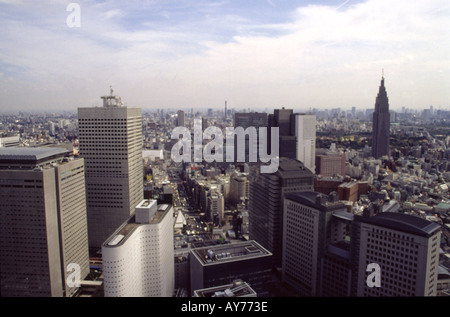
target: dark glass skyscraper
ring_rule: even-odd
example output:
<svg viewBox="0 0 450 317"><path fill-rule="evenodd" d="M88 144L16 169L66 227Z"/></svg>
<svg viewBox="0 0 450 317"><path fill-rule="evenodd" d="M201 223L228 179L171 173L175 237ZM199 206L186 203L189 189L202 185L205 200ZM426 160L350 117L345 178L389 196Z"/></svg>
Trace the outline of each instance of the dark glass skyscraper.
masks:
<svg viewBox="0 0 450 317"><path fill-rule="evenodd" d="M280 157L278 172L272 173L260 173L259 168L251 168L250 177L249 222L249 231L250 239L255 240L273 254L273 263L275 267L281 267L282 255L283 211L283 203L285 194L294 192L313 191L314 181L314 174L299 161L294 159L284 157Z"/></svg>
<svg viewBox="0 0 450 317"><path fill-rule="evenodd" d="M390 125L390 121L389 104L387 94L384 84L384 77L382 77L381 82L376 100L375 109L373 115L372 147L372 157L379 158L385 155L389 155L389 143Z"/></svg>

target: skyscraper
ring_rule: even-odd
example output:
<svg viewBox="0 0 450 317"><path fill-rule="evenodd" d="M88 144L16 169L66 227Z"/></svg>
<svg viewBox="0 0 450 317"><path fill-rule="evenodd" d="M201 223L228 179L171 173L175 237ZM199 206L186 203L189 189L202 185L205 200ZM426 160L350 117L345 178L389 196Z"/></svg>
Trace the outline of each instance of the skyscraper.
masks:
<svg viewBox="0 0 450 317"><path fill-rule="evenodd" d="M179 110L177 113L177 126L181 127L184 126L185 126L185 112L183 110Z"/></svg>
<svg viewBox="0 0 450 317"><path fill-rule="evenodd" d="M78 286L66 283L68 275L72 272L72 265L78 265L81 279L85 278L89 271L89 262L84 173L83 159L73 159L67 150L58 148L0 148L0 266L1 296L59 297L64 296L73 296Z"/></svg>
<svg viewBox="0 0 450 317"><path fill-rule="evenodd" d="M420 217L399 212L385 211L383 203L371 204L360 216L349 213L343 203L337 200L336 194L328 196L312 192L286 194L283 239L283 264L282 279L305 296L356 296L360 297L373 296L435 296L437 288L441 229L439 224L428 221ZM373 270L374 266L379 268L378 272ZM373 274L379 274L376 278Z"/></svg>
<svg viewBox="0 0 450 317"><path fill-rule="evenodd" d="M248 128L253 127L256 129L256 135L259 142L259 127L268 127L268 117L266 113L255 113L235 113L234 120L234 128L241 127L245 130ZM245 162L250 162L251 158L252 159L250 154L253 153L257 154L258 148L255 142L252 143L249 137L249 133L241 136L242 139L238 139L238 136L235 136L234 151L234 160L236 163L240 163L238 155L238 153L245 153ZM244 148L240 148L240 144L245 144Z"/></svg>
<svg viewBox="0 0 450 317"><path fill-rule="evenodd" d="M385 155L389 155L389 147L390 125L390 121L389 104L386 89L384 83L384 77L382 77L380 86L378 94L376 98L375 109L373 113L373 120L372 143L372 157L379 158Z"/></svg>
<svg viewBox="0 0 450 317"><path fill-rule="evenodd" d="M295 114L295 135L297 139L297 152L296 159L304 163L305 167L306 167L313 173L315 173L315 162L316 140L316 116L307 114Z"/></svg>
<svg viewBox="0 0 450 317"><path fill-rule="evenodd" d="M278 172L272 173L260 173L259 168L252 168L250 175L249 221L249 235L250 239L255 240L272 253L275 267L281 267L282 245L283 221L283 203L285 194L292 192L307 191L312 191L314 174L299 161L294 159L280 157Z"/></svg>
<svg viewBox="0 0 450 317"><path fill-rule="evenodd" d="M355 261L353 282L355 286L355 296L436 296L437 286L441 229L439 224L431 222L416 216L395 212L382 212L375 215L356 216L353 222L352 245ZM380 287L372 287L367 283L368 275L367 266L372 263L379 265L380 269ZM359 237L355 240L353 236Z"/></svg>
<svg viewBox="0 0 450 317"><path fill-rule="evenodd" d="M295 126L294 115L292 109L285 109L284 107L281 109L275 109L274 114L270 114L268 117L270 127L279 127L279 157L286 157L294 159L296 158L296 150L297 142L296 144ZM271 148L270 142L272 137L268 136L268 140L269 144L268 148ZM268 133L270 134L270 129Z"/></svg>
<svg viewBox="0 0 450 317"><path fill-rule="evenodd" d="M127 219L134 213L134 209L143 198L142 137L142 120L141 109L124 107L119 96L115 96L111 89L111 94L103 97L103 107L78 108L79 136L79 153L85 159L87 198L87 207L89 242L90 247L99 249L106 238L110 235Z"/></svg>
<svg viewBox="0 0 450 317"><path fill-rule="evenodd" d="M343 212L346 208L344 204L338 201L331 201L330 197L320 193L307 191L287 194L284 202L283 243L282 280L298 291L302 296L319 296L321 292L321 280L324 273L322 267L322 262L325 254L331 241L335 235L330 225L332 219L331 215L335 212Z"/></svg>

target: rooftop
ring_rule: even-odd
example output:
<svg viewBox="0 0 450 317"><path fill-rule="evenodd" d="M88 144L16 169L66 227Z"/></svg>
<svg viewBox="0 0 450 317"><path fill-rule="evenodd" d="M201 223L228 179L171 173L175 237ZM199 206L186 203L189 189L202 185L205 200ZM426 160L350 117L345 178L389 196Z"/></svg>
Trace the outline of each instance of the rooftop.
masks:
<svg viewBox="0 0 450 317"><path fill-rule="evenodd" d="M7 148L0 148L0 161L12 161L10 160L19 161L40 161L45 159L49 159L53 157L61 157L66 155L70 153L67 149L63 148L53 147L11 147Z"/></svg>
<svg viewBox="0 0 450 317"><path fill-rule="evenodd" d="M150 225L148 224L142 224L134 222L137 216L133 215L115 232L104 242L103 247L114 247L122 245L126 240L134 231L137 227L145 225ZM171 209L172 205L168 204L164 204L162 205L158 205L157 210L155 216L151 219L150 224L155 224L159 223L166 213Z"/></svg>
<svg viewBox="0 0 450 317"><path fill-rule="evenodd" d="M249 284L240 280L236 280L231 284L225 285L208 288L199 290L195 290L194 293L197 297L256 297L256 292L251 288Z"/></svg>
<svg viewBox="0 0 450 317"><path fill-rule="evenodd" d="M370 217L355 216L355 218L362 222L396 230L403 232L417 235L426 237L430 237L432 235L437 231L441 230L441 226L438 224L424 219L418 216L396 212L383 212Z"/></svg>
<svg viewBox="0 0 450 317"><path fill-rule="evenodd" d="M238 261L251 258L270 256L273 255L265 249L255 241L247 241L243 242L229 244L225 244L195 249L192 250L193 254L198 258L203 265L210 265L214 264Z"/></svg>
<svg viewBox="0 0 450 317"><path fill-rule="evenodd" d="M341 202L332 202L329 200L329 196L318 192L308 191L304 192L288 193L285 198L290 200L312 208L323 211L329 211L333 210L342 209L346 206Z"/></svg>

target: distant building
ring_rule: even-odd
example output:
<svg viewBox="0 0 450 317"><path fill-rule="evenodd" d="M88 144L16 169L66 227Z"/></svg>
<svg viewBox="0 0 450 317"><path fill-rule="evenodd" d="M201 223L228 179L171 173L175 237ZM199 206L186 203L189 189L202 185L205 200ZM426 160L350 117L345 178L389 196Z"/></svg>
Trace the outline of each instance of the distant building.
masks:
<svg viewBox="0 0 450 317"><path fill-rule="evenodd" d="M79 268L79 278L84 279L89 272L89 264L84 167L84 159L74 159L66 149L43 147L41 148L0 148L0 267L1 295L7 297L57 297L74 295L79 287L66 282L69 274Z"/></svg>
<svg viewBox="0 0 450 317"><path fill-rule="evenodd" d="M316 147L316 115L300 114L295 114L295 133L297 144L296 148L297 152L296 159L300 161L313 173L315 173Z"/></svg>
<svg viewBox="0 0 450 317"><path fill-rule="evenodd" d="M248 199L249 195L249 181L247 175L248 174L235 174L237 175L232 175L230 178L230 200L233 204L237 205L238 204L243 200Z"/></svg>
<svg viewBox="0 0 450 317"><path fill-rule="evenodd" d="M375 109L373 113L373 119L372 142L372 157L379 158L390 154L389 149L390 125L390 120L389 105L387 93L384 84L384 77L382 77L381 83L378 94L376 100Z"/></svg>
<svg viewBox="0 0 450 317"><path fill-rule="evenodd" d="M179 110L177 113L177 126L182 127L186 126L185 125L185 112L183 110Z"/></svg>
<svg viewBox="0 0 450 317"><path fill-rule="evenodd" d="M359 196L359 183L355 181L351 182L347 182L343 183L338 186L338 195L340 200L350 201L354 203L358 200Z"/></svg>
<svg viewBox="0 0 450 317"><path fill-rule="evenodd" d="M340 175L344 177L346 174L346 159L345 154L336 151L332 151L328 149L317 149L316 152L315 162L316 170L316 174L325 177L331 177Z"/></svg>
<svg viewBox="0 0 450 317"><path fill-rule="evenodd" d="M143 200L136 208L136 213L131 217L106 240L102 247L102 253L105 297L169 297L173 296L175 282L173 228L174 223L173 216L173 206L168 204L158 205L156 200Z"/></svg>
<svg viewBox="0 0 450 317"><path fill-rule="evenodd" d="M259 139L259 127L268 127L268 117L266 113L255 113L235 113L234 118L234 128L242 127L245 131L246 130L251 127L256 128L256 137L258 138L255 142L251 142L250 136L249 134L241 135L240 138L237 136L235 136L234 150L234 162L239 163L249 162L252 158L250 156L251 152L257 154L259 150L257 146ZM242 162L239 158L238 153L245 153L245 157L244 162ZM251 146L254 152L250 151Z"/></svg>
<svg viewBox="0 0 450 317"><path fill-rule="evenodd" d="M210 219L215 223L219 225L221 222L224 216L224 198L223 194L219 191L215 190L208 192L207 201L208 199L208 210Z"/></svg>
<svg viewBox="0 0 450 317"><path fill-rule="evenodd" d="M16 136L4 137L0 137L0 148L5 147L16 147L20 145L20 136L18 135Z"/></svg>
<svg viewBox="0 0 450 317"><path fill-rule="evenodd" d="M240 279L247 282L254 291L260 296L268 296L268 288L272 278L272 254L255 241L246 241L229 244L217 245L206 247L192 249L190 254L191 290L193 296L195 291L224 285L232 283L235 279Z"/></svg>
<svg viewBox="0 0 450 317"><path fill-rule="evenodd" d="M111 95L103 96L103 107L78 108L79 140L79 154L85 159L86 177L89 244L91 248L100 249L103 242L127 219L133 214L136 206L143 198L142 117L140 108L131 108L123 106L120 96L115 96L111 89Z"/></svg>
<svg viewBox="0 0 450 317"><path fill-rule="evenodd" d="M297 145L295 130L295 124L293 110L289 109L281 108L283 109L275 109L273 114L268 115L269 121L269 127L279 127L279 157L286 157L295 159L297 155L296 149ZM270 143L272 138L268 137ZM269 150L271 147L269 145Z"/></svg>

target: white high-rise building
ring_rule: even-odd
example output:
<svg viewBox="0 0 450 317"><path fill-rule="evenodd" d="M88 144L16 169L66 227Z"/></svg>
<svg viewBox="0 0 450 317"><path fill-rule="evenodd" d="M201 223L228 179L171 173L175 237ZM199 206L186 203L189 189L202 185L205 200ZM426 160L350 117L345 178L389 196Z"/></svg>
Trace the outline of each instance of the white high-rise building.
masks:
<svg viewBox="0 0 450 317"><path fill-rule="evenodd" d="M102 252L104 283L104 297L173 297L175 277L173 228L174 224L173 213L173 206L168 204L158 205L156 200L143 200L136 208L136 213L108 238L102 246Z"/></svg>
<svg viewBox="0 0 450 317"><path fill-rule="evenodd" d="M102 243L126 220L134 213L135 206L143 199L142 117L140 108L130 108L123 106L119 96L115 96L111 89L111 95L102 97L103 101L103 107L78 108L79 140L79 153L85 159L86 177L86 186L89 244L90 248L101 248Z"/></svg>
<svg viewBox="0 0 450 317"><path fill-rule="evenodd" d="M296 153L296 159L302 162L311 172L315 173L315 163L316 141L316 115L300 114L295 114L295 135L297 139Z"/></svg>

